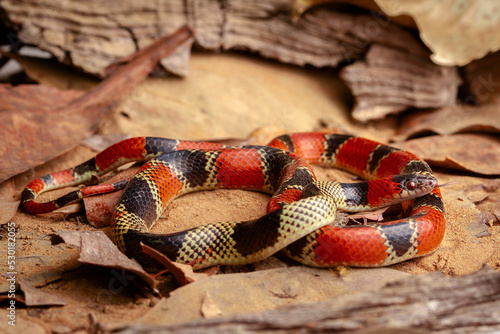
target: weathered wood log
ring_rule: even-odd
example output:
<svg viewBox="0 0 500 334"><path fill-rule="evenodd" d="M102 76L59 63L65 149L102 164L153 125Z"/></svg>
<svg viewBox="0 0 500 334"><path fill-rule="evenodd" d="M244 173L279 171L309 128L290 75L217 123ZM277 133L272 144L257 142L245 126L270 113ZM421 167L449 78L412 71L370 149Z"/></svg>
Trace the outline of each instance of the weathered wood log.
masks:
<svg viewBox="0 0 500 334"><path fill-rule="evenodd" d="M470 104L484 104L500 91L500 51L498 51L482 58L474 61L467 65L464 69L465 76L467 83L467 89L468 91L464 99L464 102Z"/></svg>
<svg viewBox="0 0 500 334"><path fill-rule="evenodd" d="M455 67L448 67L438 66L430 61L430 54L421 45L415 45L412 50L400 50L396 48L374 43L366 55L365 59L344 67L341 72L341 77L349 87L356 99L352 117L360 121L366 121L383 117L388 114L395 113L405 110L409 107L424 108L438 108L455 103L458 91L458 87L461 82Z"/></svg>
<svg viewBox="0 0 500 334"><path fill-rule="evenodd" d="M459 80L455 68L446 68L433 64L429 59L429 53L414 32L402 28L380 13L371 10L343 11L337 7L316 7L307 11L297 20L293 19L293 0L260 0L256 1L234 0L225 1L217 0L168 0L157 2L141 2L113 0L104 5L97 0L90 0L85 2L49 0L41 2L37 0L1 0L0 6L6 17L6 22L17 29L19 38L22 42L36 45L52 53L60 61L80 68L84 71L99 76L104 76L104 69L113 62L149 44L160 36L172 32L182 24L189 24L196 32L195 46L214 51L229 50L248 50L269 58L292 64L334 67L362 59L367 51L371 49L367 59L347 67L344 76L357 101L354 117L362 121L382 117L386 114L414 107L420 108L444 106L455 100ZM187 48L179 51L176 57L165 58L161 63L168 71L186 76L189 52Z"/></svg>
<svg viewBox="0 0 500 334"><path fill-rule="evenodd" d="M297 304L266 312L207 319L173 326L135 325L112 329L102 329L105 333L109 332L122 334L135 333L233 333L237 332L266 333L296 333L317 332L340 333L348 332L363 333L443 333L492 333L500 331L500 272L494 272L489 269L472 275L459 277L445 277L439 273L416 276L391 284L376 292L348 295L324 302Z"/></svg>

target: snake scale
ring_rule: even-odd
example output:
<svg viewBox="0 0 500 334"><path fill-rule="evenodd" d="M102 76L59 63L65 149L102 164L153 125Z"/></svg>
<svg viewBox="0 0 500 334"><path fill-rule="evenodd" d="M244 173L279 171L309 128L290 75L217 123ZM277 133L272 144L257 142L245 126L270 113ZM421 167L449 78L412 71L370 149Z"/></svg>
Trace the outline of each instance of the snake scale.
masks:
<svg viewBox="0 0 500 334"><path fill-rule="evenodd" d="M385 266L425 255L435 250L443 239L445 228L445 214L440 190L429 166L414 154L367 139L347 135L320 133L297 133L278 137L266 146L227 147L215 143L186 141L152 137L136 137L116 143L89 160L75 167L41 177L29 183L22 193L21 206L24 211L34 214L46 213L84 197L126 188L112 216L111 238L121 251L148 266L155 262L141 251L141 242L160 251L174 261L191 264L196 269L222 264L226 265L245 264L261 260L281 250L288 256L306 265L324 267L341 264L366 267ZM272 194L265 216L253 221L209 224L173 234L162 235L149 232L170 201L179 196L190 192L217 188L254 190ZM70 193L58 199L43 203L36 202L36 197L44 191L80 184L132 161L145 161L144 165L131 180L109 185L89 186ZM407 217L393 221L373 224L339 226L335 224L336 211L365 211L399 202L403 203ZM347 170L369 181L353 183L342 183L317 180L309 164L315 164Z"/></svg>

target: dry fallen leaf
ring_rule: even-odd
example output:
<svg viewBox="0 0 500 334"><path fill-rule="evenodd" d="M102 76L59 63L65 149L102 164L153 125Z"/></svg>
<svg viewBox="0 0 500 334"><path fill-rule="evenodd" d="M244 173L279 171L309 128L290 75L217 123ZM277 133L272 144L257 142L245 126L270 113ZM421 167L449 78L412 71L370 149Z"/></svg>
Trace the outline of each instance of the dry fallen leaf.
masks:
<svg viewBox="0 0 500 334"><path fill-rule="evenodd" d="M0 92L1 110L4 119L7 119L6 116L11 115L15 112L20 112L24 113L28 112L37 113L43 115L42 110L40 110L40 106L49 106L53 109L61 108L84 95L85 91L75 90L66 90L62 91L51 86L39 85L26 85L12 86L8 84L0 84ZM15 125L20 126L16 122ZM37 120L41 121L42 119Z"/></svg>
<svg viewBox="0 0 500 334"><path fill-rule="evenodd" d="M454 105L437 110L425 111L410 113L403 118L403 122L398 131L397 140L399 140L418 135L432 133L443 134L441 135L463 132L483 132L500 133L500 117L498 117L498 109L500 105L500 99L499 102L477 107L460 105Z"/></svg>
<svg viewBox="0 0 500 334"><path fill-rule="evenodd" d="M109 226L111 214L118 203L122 190L111 193L88 197L83 200L85 208L87 220L91 226L98 227ZM228 139L210 140L212 142L227 145L264 145L274 138L285 133L285 130L274 127L266 127L257 129L244 139L232 138ZM121 181L130 178L138 171L140 167L133 166L102 183L102 184L108 184ZM96 140L99 143L91 145L100 151L116 141L109 142L108 140L104 146L99 139ZM118 139L114 137L112 139Z"/></svg>
<svg viewBox="0 0 500 334"><path fill-rule="evenodd" d="M25 306L47 306L62 305L66 305L66 301L52 292L53 293L46 292L36 288L25 279L19 276L18 279L19 285L24 294L25 298Z"/></svg>
<svg viewBox="0 0 500 334"><path fill-rule="evenodd" d="M485 224L484 215L477 207L472 201L470 201L462 190L458 190L445 195L447 201L453 201L454 205L459 207L462 214L467 217L467 223L464 230L464 234L468 237L473 237L477 238L485 236L489 234Z"/></svg>
<svg viewBox="0 0 500 334"><path fill-rule="evenodd" d="M498 32L500 28L500 3L495 1L487 1L483 0L477 1L448 0L438 2L431 0L405 1L381 0L374 0L386 14L393 16L407 14L413 17L419 29L421 38L424 42L433 52L432 59L435 63L446 66L464 65L475 59L481 58L488 53L500 49L500 36Z"/></svg>
<svg viewBox="0 0 500 334"><path fill-rule="evenodd" d="M479 211L481 211L483 217L486 223L492 226L500 221L500 179L491 178L477 177L475 178L470 178L468 182L460 187L460 188L464 193L468 201L472 202ZM459 200L463 202L465 200L461 199Z"/></svg>
<svg viewBox="0 0 500 334"><path fill-rule="evenodd" d="M94 135L86 139L82 144L83 145L93 150L93 151L100 152L112 145L118 142L130 137L126 135L121 133L114 133L107 135Z"/></svg>
<svg viewBox="0 0 500 334"><path fill-rule="evenodd" d="M464 91L471 95L463 96L464 103L484 105L496 100L498 100L498 94L500 90L500 52L496 52L492 54L489 54L482 58L474 61L464 67L463 71L466 85L464 87Z"/></svg>
<svg viewBox="0 0 500 334"><path fill-rule="evenodd" d="M117 270L114 275L120 277L118 281L123 281L127 284L139 277L154 291L156 291L156 281L134 260L129 258L120 251L115 245L104 233L99 231L95 232L82 232L60 231L53 238L53 245L62 242L74 245L80 248L80 255L79 262L99 266L113 268ZM136 275L129 275L131 273Z"/></svg>
<svg viewBox="0 0 500 334"><path fill-rule="evenodd" d="M219 307L215 302L212 297L210 293L207 291L202 301L201 307L200 310L201 313L204 318L212 318L217 317L222 315L222 312Z"/></svg>
<svg viewBox="0 0 500 334"><path fill-rule="evenodd" d="M413 153L427 161L431 165L471 172L485 175L494 176L500 175L500 139L495 136L483 134L456 134L454 135L432 136L415 139L396 145L395 146Z"/></svg>
<svg viewBox="0 0 500 334"><path fill-rule="evenodd" d="M159 60L173 52L176 47L192 37L192 31L184 26L172 35L161 39L151 45L137 52L135 59L125 65L114 68L112 74L93 89L87 93L80 91L63 91L43 85L21 86L14 87L7 85L0 85L0 103L3 107L0 114L0 130L4 141L10 144L0 146L0 182L12 176L38 165L72 149L96 130L102 117L110 112L117 102L130 93L149 73Z"/></svg>
<svg viewBox="0 0 500 334"><path fill-rule="evenodd" d="M85 209L86 218L88 223L95 228L99 228L110 225L111 216L120 198L123 191L116 191L116 192L84 198L83 200Z"/></svg>
<svg viewBox="0 0 500 334"><path fill-rule="evenodd" d="M349 219L363 219L363 224L366 225L369 219L371 221L375 221L379 222L383 220L383 213L388 209L386 206L385 208L381 208L377 210L373 211L362 212L350 214L348 216Z"/></svg>

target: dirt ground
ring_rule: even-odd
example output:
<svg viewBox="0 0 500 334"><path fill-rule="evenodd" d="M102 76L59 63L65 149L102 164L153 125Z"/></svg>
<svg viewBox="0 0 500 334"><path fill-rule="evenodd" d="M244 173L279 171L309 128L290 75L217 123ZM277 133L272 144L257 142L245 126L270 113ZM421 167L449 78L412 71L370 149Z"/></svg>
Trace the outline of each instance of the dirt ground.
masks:
<svg viewBox="0 0 500 334"><path fill-rule="evenodd" d="M444 241L436 252L426 257L379 269L319 269L302 267L280 256L274 257L261 263L240 268L221 268L219 274L180 288L168 274L159 278L162 298L143 291L124 272L78 263L79 248L67 244L51 245L50 235L58 231L96 231L83 220L58 213L34 216L18 212L12 220L17 225L17 274L41 291L57 297L64 306L19 307L15 331L1 320L0 331L41 333L83 333L134 323L174 324L204 317L261 311L292 303L333 298L338 295L379 288L388 282L411 275L439 271L452 276L474 273L486 265L500 271L500 224L497 217L500 198L500 179L472 176L437 168L436 175L440 184L452 183L442 188L447 216L447 228ZM247 138L255 129L266 128L254 143L265 144L271 137L282 132L313 131L325 126L385 142L396 132L397 117L366 125L354 123L348 116L350 99L347 89L337 80L335 71L295 67L238 54L193 54L189 76L185 78L148 78L103 123L97 135L156 136L196 140L231 138ZM187 195L174 201L155 228L154 232L172 232L211 222L252 219L263 215L269 197L263 194L237 190L217 190ZM73 151L15 178L15 185L19 190L33 178L79 164L97 153L83 145ZM349 181L353 178L344 172L316 167L318 179ZM69 191L65 189L44 195L44 199L57 197ZM9 286L0 284L1 293L5 293ZM4 239L0 239L2 249L6 248ZM108 227L100 229L108 234Z"/></svg>

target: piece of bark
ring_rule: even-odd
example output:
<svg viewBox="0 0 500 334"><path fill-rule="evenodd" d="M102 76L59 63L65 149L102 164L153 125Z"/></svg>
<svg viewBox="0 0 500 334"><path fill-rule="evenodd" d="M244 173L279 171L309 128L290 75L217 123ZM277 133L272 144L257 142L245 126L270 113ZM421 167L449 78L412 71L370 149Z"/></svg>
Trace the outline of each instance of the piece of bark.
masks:
<svg viewBox="0 0 500 334"><path fill-rule="evenodd" d="M105 7L97 0L90 0L83 4L50 0L45 2L5 0L0 5L6 14L7 22L17 30L19 39L24 43L35 44L52 53L59 61L69 63L89 73L102 76L106 67L117 60L152 42L160 36L173 31L183 24L188 24L196 31L195 44L201 48L216 51L235 49L253 51L267 57L298 65L310 64L319 67L336 66L341 62L358 59L365 53L371 42L377 42L403 49L413 48L413 44L422 44L412 33L401 28L378 12L343 12L323 7L310 9L297 20L293 20L294 0L263 0L255 1L233 0L221 2L217 0L195 1L172 0L155 3L135 2L131 0L121 1ZM163 60L162 64L167 65L175 60ZM187 57L179 67L187 66Z"/></svg>
<svg viewBox="0 0 500 334"><path fill-rule="evenodd" d="M418 333L492 333L500 329L500 273L489 270L483 270L472 275L456 277L445 277L439 273L415 276L389 285L375 292L366 292L342 296L330 301L297 304L270 311L202 320L171 326L135 325L107 330L103 328L104 333L205 333L209 332L226 333L242 332L265 333L345 332L366 333L366 331L381 333L413 332Z"/></svg>
<svg viewBox="0 0 500 334"><path fill-rule="evenodd" d="M141 242L142 252L148 255L152 258L157 261L165 267L174 277L177 282L182 286L193 282L197 280L203 279L208 277L209 275L202 273L195 273L192 266L188 264L177 263L171 260L166 256L157 250Z"/></svg>
<svg viewBox="0 0 500 334"><path fill-rule="evenodd" d="M422 46L415 46L420 50L400 50L380 44L372 44L365 59L347 66L341 70L341 77L350 88L356 100L353 112L353 118L360 121L366 121L383 118L388 114L400 112L412 107L419 108L438 108L453 104L456 99L458 88L461 82L455 67L442 67L431 62L429 56Z"/></svg>

